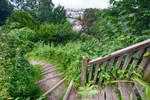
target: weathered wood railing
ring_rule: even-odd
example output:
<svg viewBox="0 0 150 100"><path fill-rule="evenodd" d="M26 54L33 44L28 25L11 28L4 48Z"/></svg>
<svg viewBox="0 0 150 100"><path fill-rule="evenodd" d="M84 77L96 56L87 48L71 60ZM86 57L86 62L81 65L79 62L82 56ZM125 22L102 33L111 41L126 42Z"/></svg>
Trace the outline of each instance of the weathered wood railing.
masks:
<svg viewBox="0 0 150 100"><path fill-rule="evenodd" d="M84 56L83 59L82 68L82 72L81 85L84 85L86 81L87 82L92 81L95 83L96 81L101 82L101 80L97 77L99 72L99 70L98 70L100 66L106 67L104 66L109 65L110 69L114 66L114 65L118 67L116 68L122 68L122 70L126 70L126 69L129 65L129 64L133 66L131 67L136 67L138 66L137 71L139 74L148 63L149 61L150 63L150 57L143 57L144 53L146 52L150 52L150 39L147 40L128 47L117 51L112 53L112 54L102 57L89 61L88 62L88 57ZM134 57L134 56L136 52L138 57ZM91 69L88 71L89 73L87 76L87 69ZM131 73L129 71L129 77Z"/></svg>

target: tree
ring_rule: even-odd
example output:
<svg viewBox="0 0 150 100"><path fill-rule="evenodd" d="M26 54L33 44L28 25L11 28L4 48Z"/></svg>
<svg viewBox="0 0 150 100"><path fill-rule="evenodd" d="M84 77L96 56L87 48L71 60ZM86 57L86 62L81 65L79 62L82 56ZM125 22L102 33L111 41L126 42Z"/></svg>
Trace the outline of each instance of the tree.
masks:
<svg viewBox="0 0 150 100"><path fill-rule="evenodd" d="M12 14L13 8L13 7L8 0L0 0L0 25L6 24L5 23L5 21L8 16L10 16L11 12Z"/></svg>
<svg viewBox="0 0 150 100"><path fill-rule="evenodd" d="M15 8L15 9L20 10L33 10L38 8L34 8L39 4L39 0L9 0L14 4Z"/></svg>
<svg viewBox="0 0 150 100"><path fill-rule="evenodd" d="M66 11L63 6L58 5L55 9L54 7L53 14L53 20L55 24L61 23L65 23L66 21Z"/></svg>
<svg viewBox="0 0 150 100"><path fill-rule="evenodd" d="M115 15L120 16L118 17L123 16L124 16L124 19L126 19L131 27L132 27L132 33L136 34L140 34L144 32L142 31L145 30L150 29L150 5L149 7L150 3L150 0L118 0L120 1L116 0L110 0L111 8L110 8L113 12L117 12L116 13Z"/></svg>
<svg viewBox="0 0 150 100"><path fill-rule="evenodd" d="M17 11L18 10L22 10L27 12L31 15L38 20L39 20L40 23L51 23L55 24L60 23L64 23L66 20L66 12L63 6L60 6L60 5L55 8L55 6L52 1L53 0L10 0L16 5L14 5Z"/></svg>
<svg viewBox="0 0 150 100"><path fill-rule="evenodd" d="M82 29L85 33L90 34L91 33L89 29L93 24L95 20L96 21L100 12L98 9L94 9L90 8L91 9L86 9L84 12L84 14L82 22Z"/></svg>
<svg viewBox="0 0 150 100"><path fill-rule="evenodd" d="M66 12L63 6L58 5L55 9L55 7L51 0L40 0L38 13L39 19L41 23L50 23L57 24L64 23L66 20Z"/></svg>
<svg viewBox="0 0 150 100"><path fill-rule="evenodd" d="M39 15L38 16L41 23L45 22L46 23L50 22L51 21L52 21L53 16L52 12L54 11L52 11L54 7L54 5L51 0L40 0L38 12Z"/></svg>
<svg viewBox="0 0 150 100"><path fill-rule="evenodd" d="M33 17L28 13L24 11L15 11L7 20L7 24L18 23L19 23L20 27L27 27L31 29L37 30L39 26L39 24L34 17Z"/></svg>
<svg viewBox="0 0 150 100"><path fill-rule="evenodd" d="M39 0L10 0L11 2L14 6L15 10L22 10L27 12L36 18L37 16L37 11L39 7Z"/></svg>

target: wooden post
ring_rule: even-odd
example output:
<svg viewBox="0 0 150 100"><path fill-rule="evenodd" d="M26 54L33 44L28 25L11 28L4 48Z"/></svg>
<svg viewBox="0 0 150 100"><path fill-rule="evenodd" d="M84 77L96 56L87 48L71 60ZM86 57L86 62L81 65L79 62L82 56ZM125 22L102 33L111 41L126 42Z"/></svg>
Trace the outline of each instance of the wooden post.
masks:
<svg viewBox="0 0 150 100"><path fill-rule="evenodd" d="M150 58L147 64L145 69L144 70L144 75L143 79L147 82L149 82L150 80L150 76L149 78L150 74Z"/></svg>
<svg viewBox="0 0 150 100"><path fill-rule="evenodd" d="M82 86L85 85L86 79L86 72L88 64L88 57L87 56L83 56L82 65L82 70L81 83Z"/></svg>
<svg viewBox="0 0 150 100"><path fill-rule="evenodd" d="M70 83L66 93L63 99L64 100L68 100L69 95L71 91L73 84L73 79Z"/></svg>

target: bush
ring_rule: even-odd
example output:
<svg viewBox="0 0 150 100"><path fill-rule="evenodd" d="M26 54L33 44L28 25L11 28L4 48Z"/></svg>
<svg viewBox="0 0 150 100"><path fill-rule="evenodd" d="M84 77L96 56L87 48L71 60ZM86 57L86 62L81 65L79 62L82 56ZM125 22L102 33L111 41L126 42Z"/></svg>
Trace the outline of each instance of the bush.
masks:
<svg viewBox="0 0 150 100"><path fill-rule="evenodd" d="M37 40L37 34L32 30L26 27L23 27L25 28L11 30L8 34L7 36L8 38L7 42L8 41L12 42L13 40L14 46L13 44L14 48L17 48L21 51L19 53L23 54L29 52L27 51L31 51L34 46L34 45Z"/></svg>
<svg viewBox="0 0 150 100"><path fill-rule="evenodd" d="M25 27L31 28L32 29L37 30L39 26L39 23L35 20L36 19L31 16L31 15L24 11L17 11L13 13L7 20L7 24L10 24L15 22L20 23L20 26Z"/></svg>
<svg viewBox="0 0 150 100"><path fill-rule="evenodd" d="M122 34L126 34L130 33L126 31L127 32L123 32L123 31L120 25L117 24L117 18L110 16L103 16L105 15L101 16L94 22L93 26L92 26L89 28L93 35L94 35L98 38L100 39L105 37L104 36L110 37L111 35L111 37L115 35L115 36L118 35Z"/></svg>
<svg viewBox="0 0 150 100"><path fill-rule="evenodd" d="M103 9L105 10L101 10L101 14L100 12L99 16L97 20L96 19L93 25L89 27L89 29L96 37L103 38L104 35L114 36L114 35L116 36L121 34L122 35L145 35L149 33L149 28L147 27L147 29L143 29L148 25L145 25L148 23L144 24L143 23L143 22L138 20L134 14L135 13L121 14L122 13L124 13L124 11L120 10L118 10L123 12L120 12L121 16L120 14L119 16L119 14L115 12L115 9ZM140 26L143 24L143 27ZM119 9L116 9L116 11L117 10Z"/></svg>
<svg viewBox="0 0 150 100"><path fill-rule="evenodd" d="M33 42L37 40L38 37L37 36L36 32L35 32L32 30L26 27L23 27L25 28L10 30L12 31L8 33L8 36L11 38L17 39L17 38L23 41L33 41Z"/></svg>
<svg viewBox="0 0 150 100"><path fill-rule="evenodd" d="M54 33L55 27L55 25L53 24L43 24L45 25L41 25L39 30L38 33L41 39L45 41L48 41L54 39L54 37L52 36L58 35Z"/></svg>
<svg viewBox="0 0 150 100"><path fill-rule="evenodd" d="M30 100L34 100L39 97L40 89L38 85L34 85L34 84L37 80L37 71L35 71L29 63L23 56L26 52L32 49L34 42L32 42L35 38L35 32L28 28L24 28L20 29L16 29L7 34L3 33L4 34L0 34L0 46L1 44L0 51L0 58L2 58L2 60L0 63L3 69L3 72L1 77L4 79L3 82L0 82L1 85L5 85L5 87L0 87L0 89L4 89L6 90L5 92L0 90L0 93L2 92L4 94L0 94L0 97L1 100L1 96L4 99L12 98L10 99L16 100L14 99L23 100L27 99ZM0 73L1 75L1 71Z"/></svg>
<svg viewBox="0 0 150 100"><path fill-rule="evenodd" d="M39 35L41 38L43 40L48 42L49 41L55 41L59 42L65 40L69 40L67 39L73 38L73 37L75 33L76 32L72 30L72 25L69 23L67 22L63 24L55 24L57 25L51 24L47 24L41 25L39 31L38 30Z"/></svg>
<svg viewBox="0 0 150 100"><path fill-rule="evenodd" d="M12 30L14 29L18 29L22 28L21 24L17 22L13 22L15 23L12 23L5 25L2 26L2 30L6 33L8 33Z"/></svg>
<svg viewBox="0 0 150 100"><path fill-rule="evenodd" d="M0 64L0 99L4 100L5 99L10 99L10 96L8 90L9 85L8 78L9 78L8 75L5 75L3 66L1 65L1 61Z"/></svg>

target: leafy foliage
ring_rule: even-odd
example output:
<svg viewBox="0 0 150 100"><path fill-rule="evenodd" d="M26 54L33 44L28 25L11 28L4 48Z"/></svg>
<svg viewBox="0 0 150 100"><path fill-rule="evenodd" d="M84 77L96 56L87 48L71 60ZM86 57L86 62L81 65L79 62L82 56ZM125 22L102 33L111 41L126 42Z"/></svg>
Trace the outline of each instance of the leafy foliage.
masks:
<svg viewBox="0 0 150 100"><path fill-rule="evenodd" d="M3 87L1 88L6 90L5 92L1 91L2 92L2 96L1 94L0 98L8 99L8 98L21 100L26 99L34 99L38 98L40 91L39 87L38 85L34 85L34 82L37 81L37 71L35 71L29 63L23 56L23 55L33 47L33 41L35 33L31 30L27 28L24 28L17 30L12 30L10 33L6 34L5 33L1 34L0 42L1 47L0 48L0 53L1 63L3 74L2 76L4 80L0 80L1 81L0 83L4 85L6 85L4 89Z"/></svg>
<svg viewBox="0 0 150 100"><path fill-rule="evenodd" d="M128 24L131 28L132 26L132 33L135 34L142 34L144 30L150 29L149 22L150 22L148 17L150 16L150 9L149 4L150 6L150 1L144 0L119 0L121 1L114 0L110 0L110 2L112 5L110 9L114 12L114 15L119 16L124 16L126 18L126 22L128 22Z"/></svg>
<svg viewBox="0 0 150 100"><path fill-rule="evenodd" d="M14 6L15 8L15 9L27 11L35 11L36 8L37 10L36 6L37 8L38 0L10 0Z"/></svg>
<svg viewBox="0 0 150 100"><path fill-rule="evenodd" d="M21 24L17 22L14 22L6 25L4 25L0 28L2 28L3 32L8 33L12 30L14 29L18 29L22 28Z"/></svg>
<svg viewBox="0 0 150 100"><path fill-rule="evenodd" d="M79 39L74 41L70 41L66 43L60 43L58 44L52 43L48 45L39 44L34 50L26 55L28 59L44 59L52 61L50 62L55 62L61 70L59 71L64 72L64 76L68 76L67 84L68 82L68 85L70 81L73 80L75 81L74 86L74 87L78 87L80 85L82 60L82 56L88 56L90 60L98 57L107 55L117 50L128 46L132 44L134 44L140 41L142 41L142 39L140 39L140 36L132 38L130 37L120 36L116 38L116 37L110 37L101 38L101 40L98 39L93 36L84 34L81 34L81 35ZM123 75L123 80L125 75L127 74L122 73ZM122 74L118 72L118 74L116 75ZM102 73L102 74L106 74L107 72L106 73ZM106 78L108 77L105 77L102 79ZM116 70L115 70L113 71L118 71ZM145 39L144 37L143 40Z"/></svg>
<svg viewBox="0 0 150 100"><path fill-rule="evenodd" d="M27 27L32 29L37 30L39 26L39 24L31 15L24 11L17 11L13 13L7 20L7 24L10 24L15 22L19 23L21 27Z"/></svg>
<svg viewBox="0 0 150 100"><path fill-rule="evenodd" d="M91 97L93 96L92 95L98 94L99 91L98 91L94 89L94 85L90 84L88 84L84 87L79 87L79 91L80 90L78 93L79 95L84 96L84 95L87 96L87 95ZM89 99L84 98L86 99L83 100L89 100ZM90 100L94 100L92 98Z"/></svg>
<svg viewBox="0 0 150 100"><path fill-rule="evenodd" d="M66 22L66 11L63 6L58 5L55 9L54 7L53 14L53 20L50 22L53 22L55 24L62 24Z"/></svg>
<svg viewBox="0 0 150 100"><path fill-rule="evenodd" d="M40 74L39 70L32 67L23 55L32 50L33 47L36 46L33 50L25 56L29 58L40 59L45 59L55 63L60 69L60 71L64 73L63 76L68 76L67 83L71 80L75 80L74 87L79 87L80 83L81 76L81 72L82 56L87 56L91 59L110 54L112 52L144 40L150 38L149 34L150 30L149 20L150 12L149 1L145 0L110 0L111 7L100 11L96 9L86 9L84 13L84 17L82 21L83 28L83 32L88 34L81 34L75 39L75 38L78 33L72 30L72 25L66 22L65 11L64 7L60 6L55 7L51 0L10 0L15 2L15 5L18 10L24 10L22 11L15 11L7 20L7 25L0 28L0 69L0 99L21 99L19 100L28 99L37 99L40 94L39 87L33 84L41 77L35 74ZM102 67L98 70L105 70L98 76L102 81L107 80L107 84L113 84L112 79L116 79L118 82L118 78L123 80L128 77L128 70L132 71L133 76L135 75L141 78L142 74L137 74L133 69L129 69L125 71L116 68L114 65L112 70L106 67L106 69L101 69ZM4 24L6 17L10 15L11 9L11 5L5 0L1 0L0 7L3 7L0 10L2 20L0 24ZM96 93L96 91L92 91L93 86L87 84L87 87L82 87L80 93L81 95L89 93L92 95ZM144 84L147 88L145 97L149 98L149 86ZM36 44L39 37L42 42ZM149 52L144 54L145 57L149 56ZM43 25L41 25L35 20L37 20ZM135 53L134 58L138 57ZM3 11L7 11L8 13L3 13ZM143 84L143 82L136 79L138 81ZM46 45L42 43L48 43ZM33 15L34 17L30 16Z"/></svg>
<svg viewBox="0 0 150 100"><path fill-rule="evenodd" d="M46 22L47 23L51 21L52 21L53 14L52 13L52 12L54 5L52 2L52 0L40 0L39 11L38 10L39 14L38 17L39 15L39 19L41 23Z"/></svg>
<svg viewBox="0 0 150 100"><path fill-rule="evenodd" d="M150 87L149 83L147 83L142 80L138 78L133 78L132 80L137 82L141 85L143 86L143 90L145 91L145 95L141 98L149 100L150 98Z"/></svg>
<svg viewBox="0 0 150 100"><path fill-rule="evenodd" d="M39 36L40 36L42 40L47 41L54 41L58 42L66 40L72 38L75 34L76 32L72 30L72 25L69 23L67 22L63 24L55 24L57 25L51 24L47 24L41 25L39 31L38 30Z"/></svg>
<svg viewBox="0 0 150 100"><path fill-rule="evenodd" d="M91 31L89 29L93 24L94 21L97 20L98 16L99 10L90 8L88 10L87 8L84 12L84 16L82 20L82 31L88 34L91 34Z"/></svg>
<svg viewBox="0 0 150 100"><path fill-rule="evenodd" d="M36 41L37 38L37 34L32 30L26 27L19 29L15 29L8 33L9 38L20 39L25 42L28 41Z"/></svg>
<svg viewBox="0 0 150 100"><path fill-rule="evenodd" d="M9 17L13 10L13 6L7 1L9 0L0 0L0 25L4 25L5 23L6 18Z"/></svg>
<svg viewBox="0 0 150 100"><path fill-rule="evenodd" d="M66 11L63 6L57 5L59 6L54 7L56 6L53 4L52 0L11 0L11 3L12 1L16 9L25 11L27 12L36 18L36 20L37 20L41 23L49 23L58 24L62 24L66 22Z"/></svg>
<svg viewBox="0 0 150 100"><path fill-rule="evenodd" d="M8 83L8 76L4 75L5 73L4 73L4 69L3 66L0 64L0 97L1 99L9 99L11 98L8 91L9 83ZM1 62L0 62L1 63Z"/></svg>

